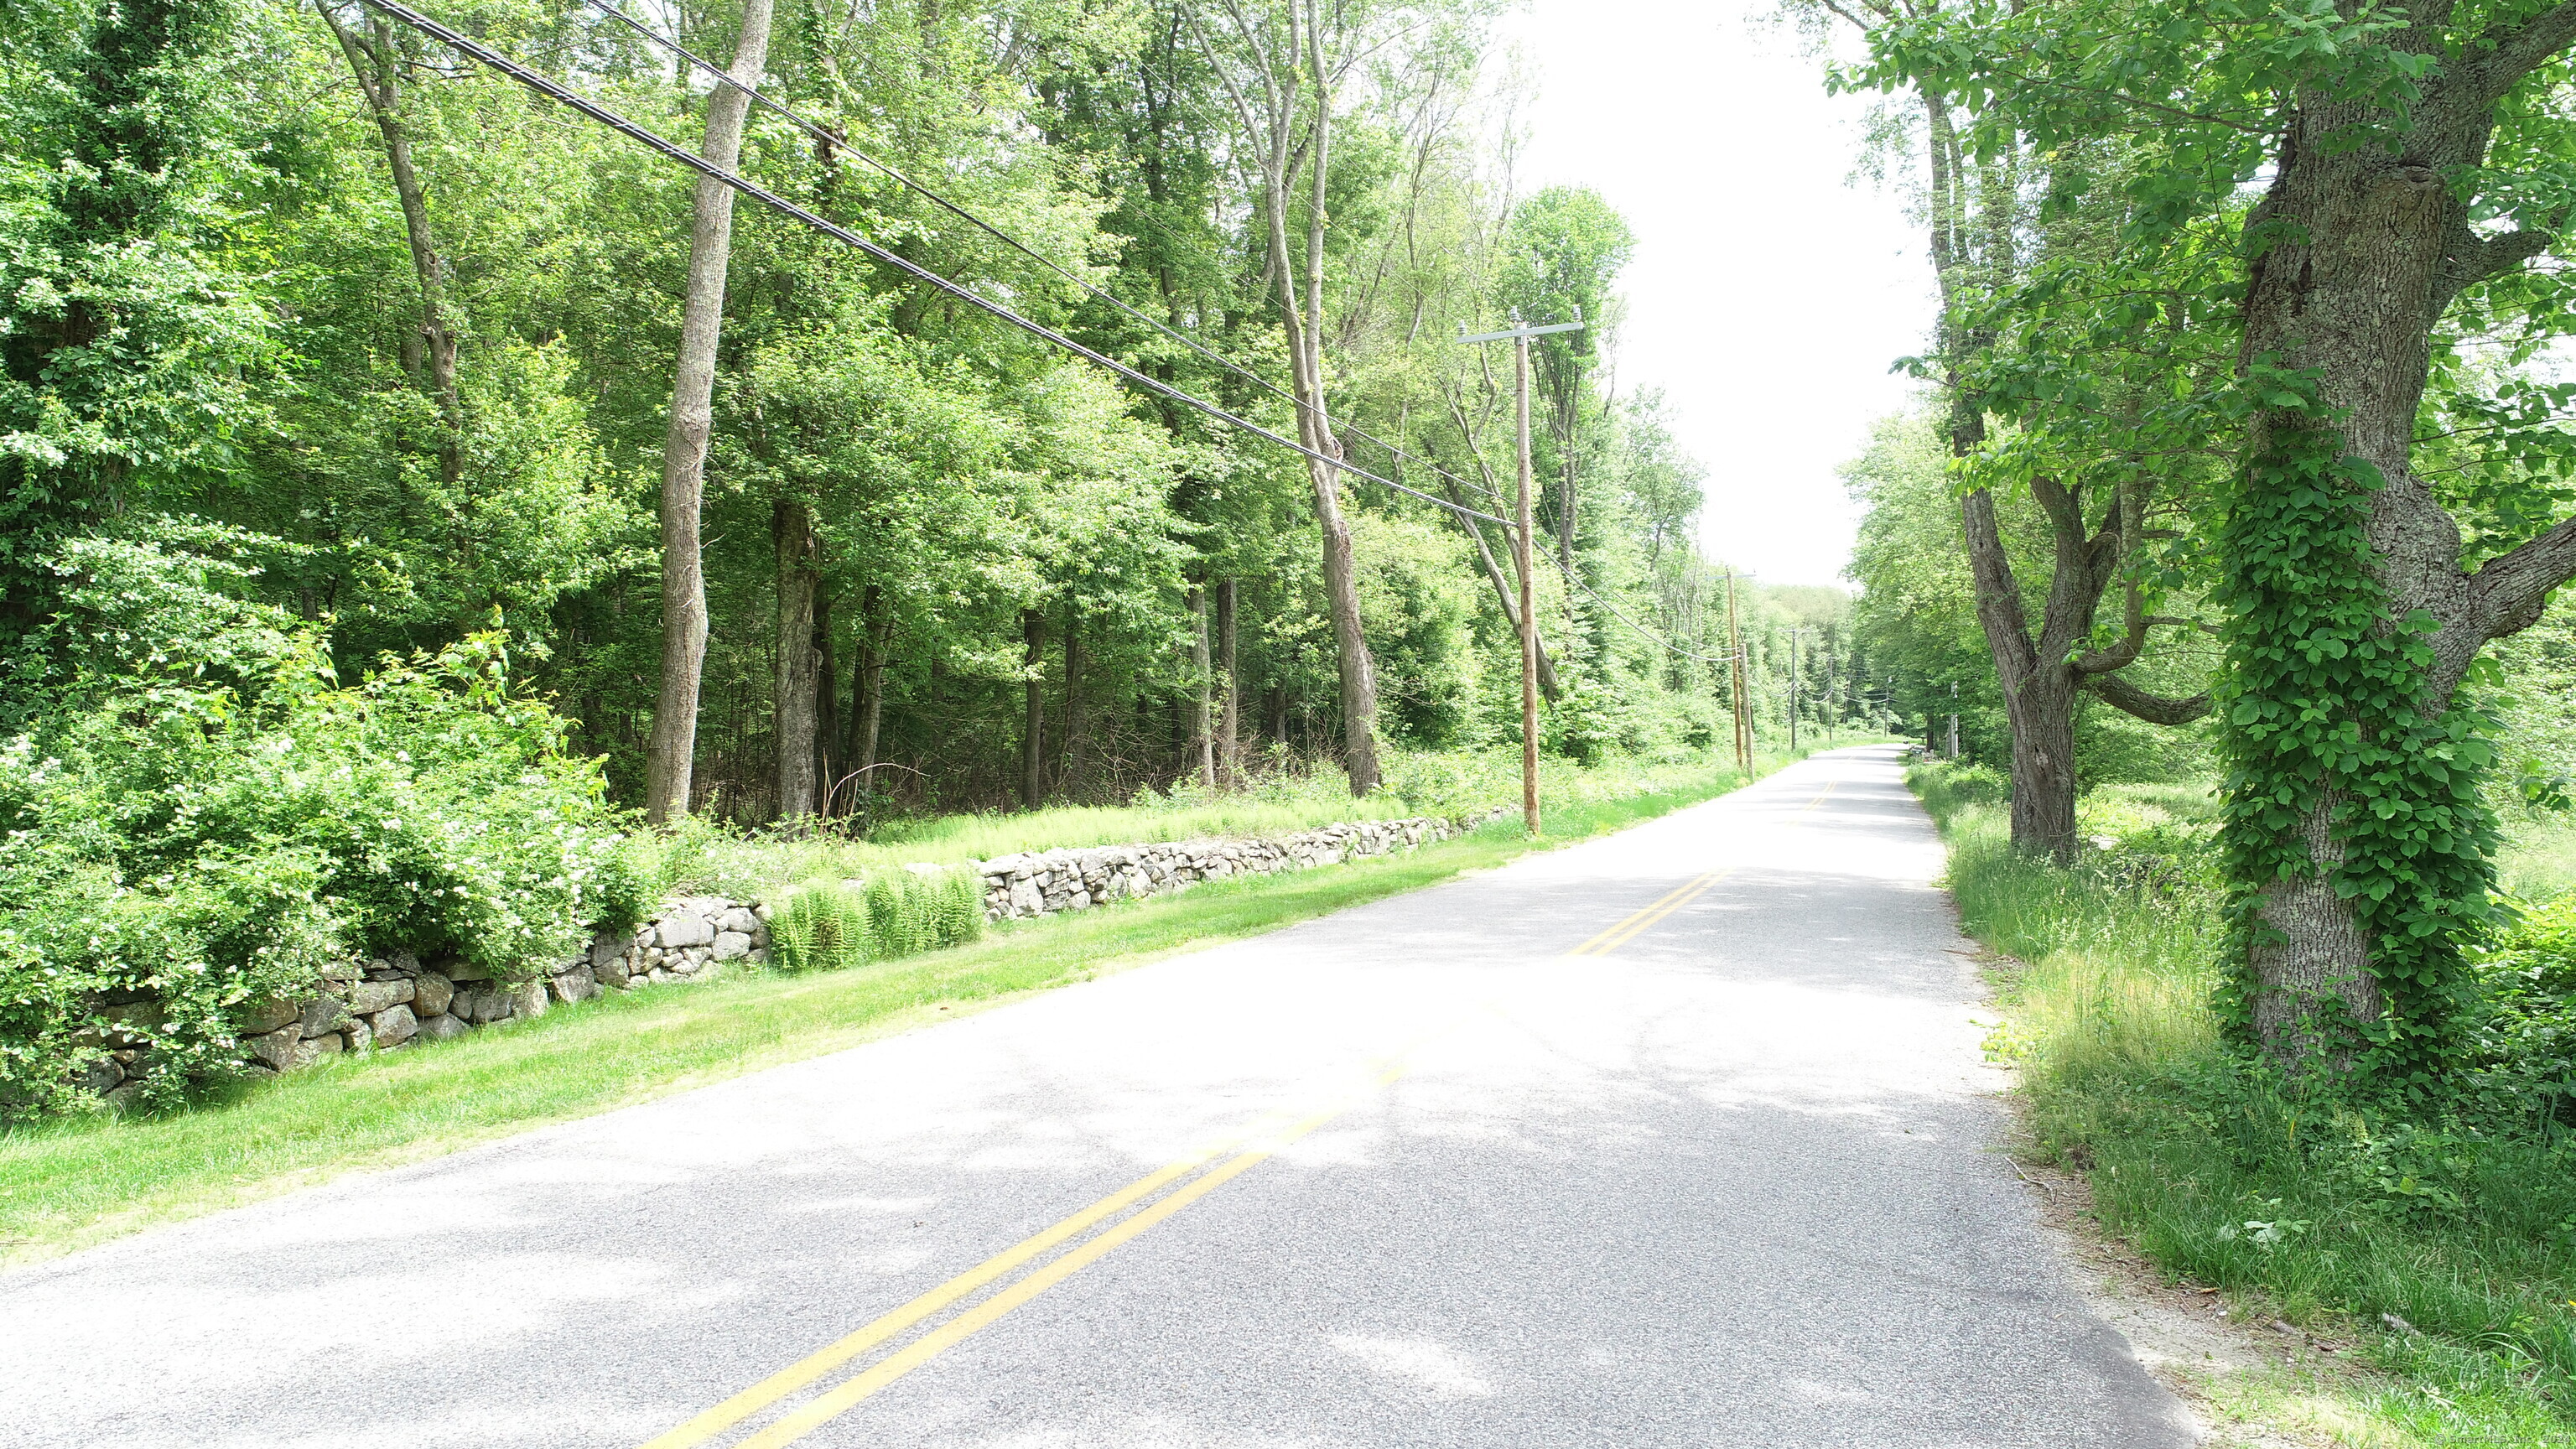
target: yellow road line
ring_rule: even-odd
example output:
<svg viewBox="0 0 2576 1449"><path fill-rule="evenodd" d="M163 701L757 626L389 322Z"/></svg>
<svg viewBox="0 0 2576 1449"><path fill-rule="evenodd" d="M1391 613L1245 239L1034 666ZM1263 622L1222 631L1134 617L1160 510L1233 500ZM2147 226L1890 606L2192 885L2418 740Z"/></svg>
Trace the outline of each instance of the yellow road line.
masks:
<svg viewBox="0 0 2576 1449"><path fill-rule="evenodd" d="M781 1449L849 1410L1208 1193L1351 1108L1354 1098L1307 1118L1279 1134L1271 1144L1242 1153L1024 1277L975 1308L946 1323L744 1442L739 1449ZM1381 1084L1394 1081L1404 1070L1398 1067L1381 1077Z"/></svg>
<svg viewBox="0 0 2576 1449"><path fill-rule="evenodd" d="M640 1449L685 1449L702 1443L808 1385L872 1347L913 1326L1180 1179L1236 1147L1255 1133L1245 1133L1211 1146L1153 1172L897 1308L812 1355L648 1442Z"/></svg>
<svg viewBox="0 0 2576 1449"><path fill-rule="evenodd" d="M1733 874L1735 868L1730 867L1704 874L1618 922L1574 948L1568 956L1605 955L1684 906L1711 887ZM1805 804L1796 815L1801 816L1817 808L1839 784L1834 780L1818 795Z"/></svg>
<svg viewBox="0 0 2576 1449"><path fill-rule="evenodd" d="M1663 897L1613 924L1568 952L1569 956L1581 956L1605 950L1622 929L1647 917L1661 907L1676 902L1686 894L1713 882L1720 873L1712 872L1673 890Z"/></svg>
<svg viewBox="0 0 2576 1449"><path fill-rule="evenodd" d="M1264 1133L1262 1128L1289 1115L1284 1108L1265 1115L1253 1127L1160 1168L882 1316L823 1349L649 1441L640 1449L689 1449L710 1440L817 1381L843 1365L1086 1232ZM1352 1106L1354 1098L1290 1127L1270 1147L1233 1160L1155 1207L1121 1225L1096 1243L1115 1235L1114 1247L1269 1154L1276 1146L1301 1136ZM1381 1085L1397 1080L1405 1069L1401 1064L1382 1070L1376 1081ZM1086 1253L1065 1274L1101 1255L1085 1247ZM762 1437L751 1443L786 1442Z"/></svg>
<svg viewBox="0 0 2576 1449"><path fill-rule="evenodd" d="M779 1449L797 1441L1267 1158L1349 1110L1360 1098L1352 1097L1283 1129L1262 1146L1246 1150L1192 1180L1203 1166L1261 1135L1256 1129L1156 1170L646 1443L641 1449L693 1449L780 1402L862 1355L1179 1182L1181 1186L1021 1277L1017 1281L742 1442L737 1449ZM1704 874L1609 927L1568 954L1605 954L1678 909L1733 872L1731 868ZM1380 1087L1402 1078L1418 1041L1377 1077ZM1835 788L1830 784L1798 813L1815 809Z"/></svg>

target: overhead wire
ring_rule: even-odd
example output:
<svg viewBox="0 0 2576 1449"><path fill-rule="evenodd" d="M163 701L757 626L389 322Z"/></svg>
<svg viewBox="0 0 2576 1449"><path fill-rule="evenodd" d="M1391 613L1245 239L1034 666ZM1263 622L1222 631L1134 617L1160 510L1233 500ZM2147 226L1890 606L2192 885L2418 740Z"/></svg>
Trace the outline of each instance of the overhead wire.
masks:
<svg viewBox="0 0 2576 1449"><path fill-rule="evenodd" d="M614 0L585 0L586 4L745 97L752 104L788 122L827 147L844 151L945 211L1022 254L1066 282L1250 384L1289 402L1302 413L1312 407L1293 393L1092 282L932 188L775 99L628 13ZM1399 462L1416 463L1461 486L1478 488L1501 503L1501 495L1490 487L1457 477L1430 460L1420 458L1347 422L1335 432L1367 442Z"/></svg>
<svg viewBox="0 0 2576 1449"><path fill-rule="evenodd" d="M1481 519L1510 529L1511 521L1429 494L1303 444L1098 351L817 214L736 173L716 165L650 129L397 0L363 0L370 7L706 177L1063 350L1079 356L1139 386L1317 462L1424 501L1461 516Z"/></svg>
<svg viewBox="0 0 2576 1449"><path fill-rule="evenodd" d="M1678 655L1714 664L1726 664L1747 656L1743 649L1727 655L1706 655L1682 647L1634 620L1580 579L1560 558L1549 554L1550 561L1571 587L1580 591L1636 632L1650 641Z"/></svg>
<svg viewBox="0 0 2576 1449"><path fill-rule="evenodd" d="M1306 457L1459 515L1514 528L1512 521L1416 489L1306 446L1094 349L718 166L601 104L396 0L363 0L387 15L498 70L512 79L746 196L1146 389ZM1074 273L984 219L770 97L605 0L584 2L826 145L848 153L1095 297L1228 371L1303 410L1307 405L1282 388ZM1714 664L1732 663L1737 655L1712 656L1682 647L1632 618L1551 556L1566 581L1640 636L1676 655ZM1382 449L1397 460L1419 463L1443 479L1498 497L1491 487L1456 475L1354 426L1340 430Z"/></svg>

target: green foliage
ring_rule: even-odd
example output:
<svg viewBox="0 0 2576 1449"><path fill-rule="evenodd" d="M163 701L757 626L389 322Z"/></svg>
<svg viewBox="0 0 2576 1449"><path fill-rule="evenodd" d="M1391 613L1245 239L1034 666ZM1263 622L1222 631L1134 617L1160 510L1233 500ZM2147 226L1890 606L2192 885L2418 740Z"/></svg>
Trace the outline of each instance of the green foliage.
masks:
<svg viewBox="0 0 2576 1449"><path fill-rule="evenodd" d="M786 970L842 969L878 960L892 960L974 941L982 935L985 922L981 876L963 868L931 871L882 870L861 881L811 880L790 890L770 921L775 964Z"/></svg>
<svg viewBox="0 0 2576 1449"><path fill-rule="evenodd" d="M890 960L965 943L981 936L985 922L981 877L973 870L961 868L934 872L905 870L883 872L866 881L865 895L870 936L877 957Z"/></svg>
<svg viewBox="0 0 2576 1449"><path fill-rule="evenodd" d="M2325 875L2367 930L2383 1009L2375 1020L2354 1020L2335 997L2315 1004L2324 1027L2307 1047L2335 1056L2351 1051L2360 1076L2385 1089L2430 1091L2456 1063L2458 1017L2466 1000L2461 943L2485 927L2498 829L2480 787L2495 755L2484 734L2492 724L2467 697L2428 711L2429 619L2402 620L2392 632L2365 528L2367 495L2381 485L2374 469L2343 452L2340 437L2320 418L2307 428L2274 428L2232 500L2219 543L2228 560L2221 603L2228 668L2218 695L2228 800L2221 837L2231 889L2227 915L2236 945L2228 1019L2249 1040L2259 982L2253 952L2281 938L2259 914L2269 888L2297 876ZM2315 412L2317 379L2258 365L2248 385L2272 409ZM2310 817L2324 812L2344 858L2330 867L2311 855Z"/></svg>
<svg viewBox="0 0 2576 1449"><path fill-rule="evenodd" d="M504 635L485 631L437 653L390 659L355 687L340 687L323 659L319 632L275 610L235 602L210 584L240 566L181 545L247 541L222 531L174 529L183 541L83 539L56 558L70 604L65 649L85 670L58 704L0 749L0 1013L0 1104L17 1109L62 1103L72 1075L106 1050L100 1035L116 1002L158 1001L165 1020L128 1036L147 1052L134 1073L158 1101L239 1061L234 1025L247 1003L310 992L321 964L334 955L405 948L460 957L508 979L571 955L595 916L633 908L634 885L620 876L618 817L604 802L596 763L565 752L563 720L511 688Z"/></svg>
<svg viewBox="0 0 2576 1449"><path fill-rule="evenodd" d="M773 965L788 971L840 969L865 963L871 957L870 908L866 898L839 881L810 881L789 890L769 921Z"/></svg>
<svg viewBox="0 0 2576 1449"><path fill-rule="evenodd" d="M2004 1012L1987 1049L2017 1064L2042 1150L2086 1175L2105 1224L2169 1273L2227 1290L2241 1306L2358 1343L2360 1357L2391 1377L2392 1392L2362 1406L2397 1423L2493 1442L2549 1443L2576 1430L2565 1407L2576 1364L2576 1145L2514 1080L2420 1104L2359 1105L2228 1049L2219 1005L2229 945L2224 888L2209 872L2212 795L2174 785L2096 791L2083 802L2085 831L2111 839L2066 869L2013 852L1988 779L1936 764L1908 777L1940 822L1949 851L1949 883L1969 933L2013 958L1995 968ZM2501 983L2553 981L2576 936L2576 920L2563 905L2534 915L2526 932L2479 969L2502 1016L2536 1022ZM2189 862L2196 852L2204 866L2179 878L2132 868L2145 854ZM2421 1333L2392 1329L2379 1315L2393 1314Z"/></svg>

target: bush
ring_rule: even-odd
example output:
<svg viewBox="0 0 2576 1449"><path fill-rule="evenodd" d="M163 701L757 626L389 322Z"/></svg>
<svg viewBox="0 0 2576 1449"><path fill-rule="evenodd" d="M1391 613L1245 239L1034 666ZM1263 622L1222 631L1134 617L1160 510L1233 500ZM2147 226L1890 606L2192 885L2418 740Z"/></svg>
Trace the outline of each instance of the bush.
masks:
<svg viewBox="0 0 2576 1449"><path fill-rule="evenodd" d="M815 881L791 889L770 922L772 962L781 969L793 971L841 969L865 963L872 955L868 904L864 896L837 882Z"/></svg>
<svg viewBox="0 0 2576 1449"><path fill-rule="evenodd" d="M125 1069L156 1103L241 1062L236 1025L250 1002L311 993L328 959L401 948L456 955L505 978L572 955L602 908L634 911L638 884L621 864L620 830L593 763L565 751L565 723L543 704L510 691L505 638L496 628L435 653L388 660L355 688L339 686L314 625L222 594L211 580L248 571L153 540L77 542L55 565L72 580L63 643L80 672L0 749L0 1027L0 1112L63 1106L80 1074L111 1050L133 1054Z"/></svg>
<svg viewBox="0 0 2576 1449"><path fill-rule="evenodd" d="M810 881L791 890L770 923L774 962L786 970L840 969L876 960L890 960L969 942L981 936L985 922L981 876L976 871L962 868L935 872L884 870L862 882Z"/></svg>

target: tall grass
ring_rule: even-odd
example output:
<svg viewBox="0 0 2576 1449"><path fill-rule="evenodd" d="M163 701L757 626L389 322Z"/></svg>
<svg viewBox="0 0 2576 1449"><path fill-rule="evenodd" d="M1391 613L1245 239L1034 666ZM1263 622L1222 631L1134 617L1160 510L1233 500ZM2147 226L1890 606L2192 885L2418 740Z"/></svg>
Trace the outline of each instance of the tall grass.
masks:
<svg viewBox="0 0 2576 1449"><path fill-rule="evenodd" d="M2100 1220L2173 1276L2224 1288L2241 1313L2281 1318L2357 1348L2372 1373L2335 1387L2368 1443L2576 1445L2576 1157L2565 1145L2481 1119L2472 1102L2400 1113L2371 1109L2272 1075L2223 1046L2214 999L2222 937L2205 845L2210 810L2205 789L2142 786L2097 790L2083 803L2089 845L2081 864L2061 869L2012 851L2000 776L1932 764L1910 776L1950 845L1949 882L1969 933L2015 959L1996 974L2004 1017L1988 1047L2017 1063L2041 1152L2088 1174Z"/></svg>

